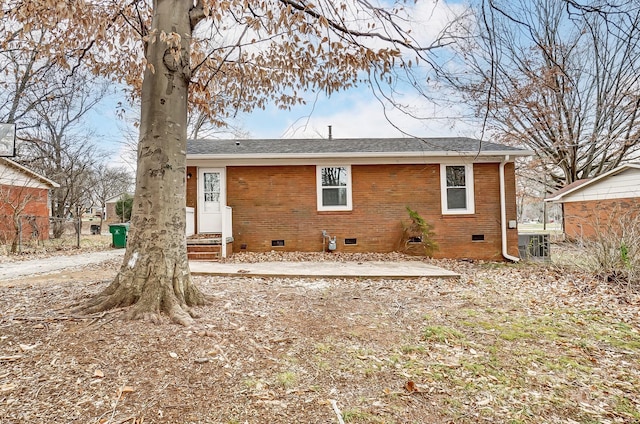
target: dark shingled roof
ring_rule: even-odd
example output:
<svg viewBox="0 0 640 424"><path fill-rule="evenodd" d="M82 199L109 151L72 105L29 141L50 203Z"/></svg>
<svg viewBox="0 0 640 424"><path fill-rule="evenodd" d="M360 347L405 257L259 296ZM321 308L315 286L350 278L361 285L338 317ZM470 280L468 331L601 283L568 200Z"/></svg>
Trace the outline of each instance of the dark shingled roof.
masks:
<svg viewBox="0 0 640 424"><path fill-rule="evenodd" d="M640 169L640 162L631 162L626 164L621 165L614 169L606 172L595 177L577 180L549 195L545 198L545 202L552 202L563 201L563 198L570 194L583 190L588 186L597 184L602 180L615 176L630 169Z"/></svg>
<svg viewBox="0 0 640 424"><path fill-rule="evenodd" d="M485 155L494 152L502 154L509 153L520 155L529 155L528 151L487 141L482 141L470 138L359 138L355 139L245 139L241 140L229 139L187 140L187 155L194 155L285 155L308 154L377 154L420 153L425 154L441 152L476 154L480 152Z"/></svg>
<svg viewBox="0 0 640 424"><path fill-rule="evenodd" d="M551 194L547 195L546 199L549 199L561 196L565 193L586 183L592 179L586 178L585 179L581 179L577 180L572 183L567 185Z"/></svg>

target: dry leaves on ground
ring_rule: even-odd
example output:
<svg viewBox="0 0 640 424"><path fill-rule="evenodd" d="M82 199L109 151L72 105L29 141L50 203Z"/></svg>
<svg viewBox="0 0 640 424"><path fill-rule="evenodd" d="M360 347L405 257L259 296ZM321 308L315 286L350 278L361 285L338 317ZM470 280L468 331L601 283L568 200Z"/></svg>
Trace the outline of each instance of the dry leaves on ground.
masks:
<svg viewBox="0 0 640 424"><path fill-rule="evenodd" d="M640 421L640 300L636 294L619 292L580 273L546 266L430 261L463 274L459 280L399 280L193 277L199 286L213 298L211 305L201 308L197 327L188 329L165 322L155 324L120 320L121 310L89 317L74 317L60 311L63 306L100 291L113 275L113 268L97 269L72 281L24 282L0 289L0 421L4 423L234 423L452 423L501 422L526 423L624 423ZM311 259L308 255L293 255L279 260ZM237 261L250 261L249 255L235 257ZM355 258L363 262L378 255Z"/></svg>

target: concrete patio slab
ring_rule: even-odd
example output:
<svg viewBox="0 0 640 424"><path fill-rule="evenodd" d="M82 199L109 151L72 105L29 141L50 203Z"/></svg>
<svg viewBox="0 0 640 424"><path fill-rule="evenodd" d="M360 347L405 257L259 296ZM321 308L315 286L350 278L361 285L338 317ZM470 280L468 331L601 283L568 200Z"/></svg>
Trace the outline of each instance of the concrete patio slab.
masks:
<svg viewBox="0 0 640 424"><path fill-rule="evenodd" d="M459 274L442 268L416 261L388 262L271 262L249 263L225 263L198 261L190 261L190 268L192 275L231 276L291 277L323 278L370 278L401 279L426 277L435 278L458 278Z"/></svg>
<svg viewBox="0 0 640 424"><path fill-rule="evenodd" d="M458 278L460 274L418 261L377 262L289 262L225 263L201 261L190 261L189 265L192 275L233 276L296 277L320 278L373 278L396 279L419 278L425 277L432 278ZM101 263L110 260L123 258L125 249L115 249L109 251L63 256L59 256L6 263L0 263L0 281L11 280L34 275L42 275L60 272L66 269L80 268L84 266Z"/></svg>

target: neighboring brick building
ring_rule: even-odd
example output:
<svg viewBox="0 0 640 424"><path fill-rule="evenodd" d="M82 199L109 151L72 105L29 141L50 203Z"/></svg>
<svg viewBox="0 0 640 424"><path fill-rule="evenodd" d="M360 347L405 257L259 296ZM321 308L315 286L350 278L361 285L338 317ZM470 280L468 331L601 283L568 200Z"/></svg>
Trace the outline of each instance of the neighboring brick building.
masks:
<svg viewBox="0 0 640 424"><path fill-rule="evenodd" d="M119 223L123 222L123 217L119 216L116 211L116 204L120 201L124 199L128 196L133 198L133 193L122 193L105 200L105 212L103 217L104 223L109 224Z"/></svg>
<svg viewBox="0 0 640 424"><path fill-rule="evenodd" d="M627 225L638 218L640 211L640 163L630 163L619 167L595 178L576 181L553 194L544 201L561 203L563 208L563 226L565 235L568 239L573 240L594 238L597 234L604 234L620 230L620 225Z"/></svg>
<svg viewBox="0 0 640 424"><path fill-rule="evenodd" d="M530 152L506 146L465 138L401 139L268 140L207 140L189 141L187 151L187 206L195 208L196 233L221 233L226 225L233 238L233 251L321 251L327 249L330 239L335 240L337 252L388 252L398 250L402 236L402 223L409 224L408 207L418 212L433 228L439 248L434 257L488 259L492 260L513 259L518 255L516 217L514 158Z"/></svg>
<svg viewBox="0 0 640 424"><path fill-rule="evenodd" d="M49 190L60 185L46 178L7 158L0 158L0 243L12 243L16 235L16 227L19 223L23 240L34 239L44 240L49 238L49 221L50 213Z"/></svg>

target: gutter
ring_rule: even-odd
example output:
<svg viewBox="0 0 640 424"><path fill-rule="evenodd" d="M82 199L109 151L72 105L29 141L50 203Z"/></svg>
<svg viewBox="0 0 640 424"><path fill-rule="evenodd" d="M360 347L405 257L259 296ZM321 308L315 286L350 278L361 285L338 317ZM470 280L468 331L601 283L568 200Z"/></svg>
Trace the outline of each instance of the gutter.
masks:
<svg viewBox="0 0 640 424"><path fill-rule="evenodd" d="M529 156L532 152L526 150L518 151L512 151L496 150L494 151L406 151L384 152L348 152L344 151L308 153L310 152L278 152L274 153L260 152L208 153L192 153L186 152L187 160L206 160L215 159L221 160L278 159L327 159L378 158L440 158L444 157L451 158L511 156Z"/></svg>
<svg viewBox="0 0 640 424"><path fill-rule="evenodd" d="M509 155L505 155L504 160L500 162L499 168L500 202L501 224L502 251L502 255L504 258L513 262L519 262L521 259L512 255L508 254L507 233L506 206L506 200L505 175L504 168L509 159Z"/></svg>

